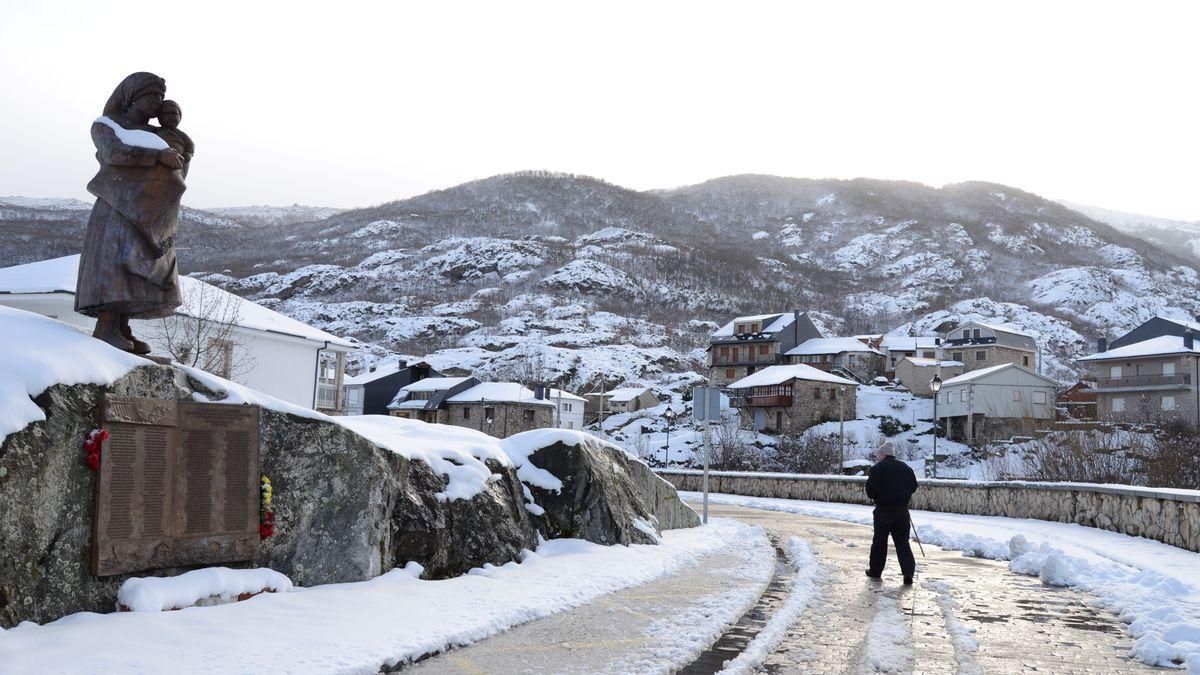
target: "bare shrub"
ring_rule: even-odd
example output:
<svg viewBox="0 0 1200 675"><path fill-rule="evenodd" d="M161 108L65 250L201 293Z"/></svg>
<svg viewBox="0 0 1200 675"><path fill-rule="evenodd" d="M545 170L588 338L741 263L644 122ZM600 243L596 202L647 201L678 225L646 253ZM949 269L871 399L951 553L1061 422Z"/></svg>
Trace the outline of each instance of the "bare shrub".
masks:
<svg viewBox="0 0 1200 675"><path fill-rule="evenodd" d="M1145 476L1147 484L1152 486L1194 489L1200 488L1200 434L1194 424L1175 418L1164 420L1159 426L1154 439L1153 447L1144 459Z"/></svg>
<svg viewBox="0 0 1200 675"><path fill-rule="evenodd" d="M1138 436L1122 436L1092 431L1070 431L1051 434L1043 438L1026 444L1024 453L1025 473L1030 480L1101 483L1134 483L1139 477L1141 467L1137 458L1145 454L1145 447Z"/></svg>
<svg viewBox="0 0 1200 675"><path fill-rule="evenodd" d="M838 436L834 435L818 435L787 434L777 437L775 458L771 469L792 473L825 474L840 474L841 452Z"/></svg>
<svg viewBox="0 0 1200 675"><path fill-rule="evenodd" d="M713 429L710 445L711 450L710 467L715 470L755 470L761 468L751 450L747 432L742 429L737 419L730 417L722 419Z"/></svg>

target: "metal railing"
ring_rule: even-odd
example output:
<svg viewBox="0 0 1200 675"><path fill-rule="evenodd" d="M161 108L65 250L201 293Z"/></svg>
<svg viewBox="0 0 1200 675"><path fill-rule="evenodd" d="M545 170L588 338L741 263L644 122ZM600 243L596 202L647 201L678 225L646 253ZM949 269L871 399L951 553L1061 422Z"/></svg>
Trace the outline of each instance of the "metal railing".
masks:
<svg viewBox="0 0 1200 675"><path fill-rule="evenodd" d="M1160 386L1182 386L1191 384L1191 374L1181 374L1165 375L1160 374L1156 375L1133 375L1118 377L1097 377L1097 389Z"/></svg>

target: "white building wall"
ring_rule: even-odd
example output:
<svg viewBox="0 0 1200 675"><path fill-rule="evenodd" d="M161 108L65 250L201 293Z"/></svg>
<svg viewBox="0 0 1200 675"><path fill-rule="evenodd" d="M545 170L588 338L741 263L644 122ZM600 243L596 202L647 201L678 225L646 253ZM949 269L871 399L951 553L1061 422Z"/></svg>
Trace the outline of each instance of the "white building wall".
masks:
<svg viewBox="0 0 1200 675"><path fill-rule="evenodd" d="M243 344L248 353L243 373L234 373L231 380L296 405L312 409L314 401L317 353L321 346L310 341L282 334L278 335L239 327L235 341ZM74 295L62 293L42 293L38 294L0 294L0 304L58 319L77 327L83 332L91 334L96 320L73 311ZM145 321L134 321L130 323L134 334L150 343L155 353L165 353L164 345L151 338ZM329 351L344 351L340 346Z"/></svg>
<svg viewBox="0 0 1200 675"><path fill-rule="evenodd" d="M584 425L584 413L585 401L579 400L571 400L563 398L560 404L556 399L555 401L558 406L558 418L555 422L559 428L579 430L583 429Z"/></svg>
<svg viewBox="0 0 1200 675"><path fill-rule="evenodd" d="M1054 417L1054 402L1055 390L1053 386L1036 377L1013 368L988 377L969 382L944 386L938 404L938 418L963 416L969 414L982 414L988 417L1050 419ZM1042 402L1035 402L1035 393L1040 393ZM1015 400L1014 391L1020 392L1020 400Z"/></svg>

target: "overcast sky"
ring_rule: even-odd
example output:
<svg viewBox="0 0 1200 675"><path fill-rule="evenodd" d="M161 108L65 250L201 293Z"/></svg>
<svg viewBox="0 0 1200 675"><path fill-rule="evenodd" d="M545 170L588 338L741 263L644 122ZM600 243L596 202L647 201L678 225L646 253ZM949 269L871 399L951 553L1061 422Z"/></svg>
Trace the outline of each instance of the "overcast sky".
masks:
<svg viewBox="0 0 1200 675"><path fill-rule="evenodd" d="M298 203L347 207L379 203L502 172L541 169L588 174L636 189L671 187L736 173L910 179L934 185L967 180L998 181L1054 198L1165 217L1200 221L1200 58L1196 50L1200 3L1000 2L830 2L752 3L650 2L320 3L207 2L185 10L174 3L0 2L0 195L79 197L96 168L88 130L115 85L130 72L146 69L167 78L168 96L182 103L184 129L198 145L184 202L200 207Z"/></svg>

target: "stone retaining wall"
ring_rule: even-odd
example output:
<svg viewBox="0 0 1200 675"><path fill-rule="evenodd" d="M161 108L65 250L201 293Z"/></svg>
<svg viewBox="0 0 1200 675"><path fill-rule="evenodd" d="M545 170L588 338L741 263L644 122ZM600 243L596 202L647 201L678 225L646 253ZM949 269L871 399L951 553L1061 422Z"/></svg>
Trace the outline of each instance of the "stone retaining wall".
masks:
<svg viewBox="0 0 1200 675"><path fill-rule="evenodd" d="M1032 519L1078 524L1151 539L1200 553L1200 491L1153 489L1122 486L1058 483L1008 482L973 482L925 479L913 499L911 508L932 511ZM865 477L851 477L729 472L711 472L710 492L763 497L861 504L870 504L864 493ZM701 491L702 475L700 471L658 470L659 474L682 491Z"/></svg>

